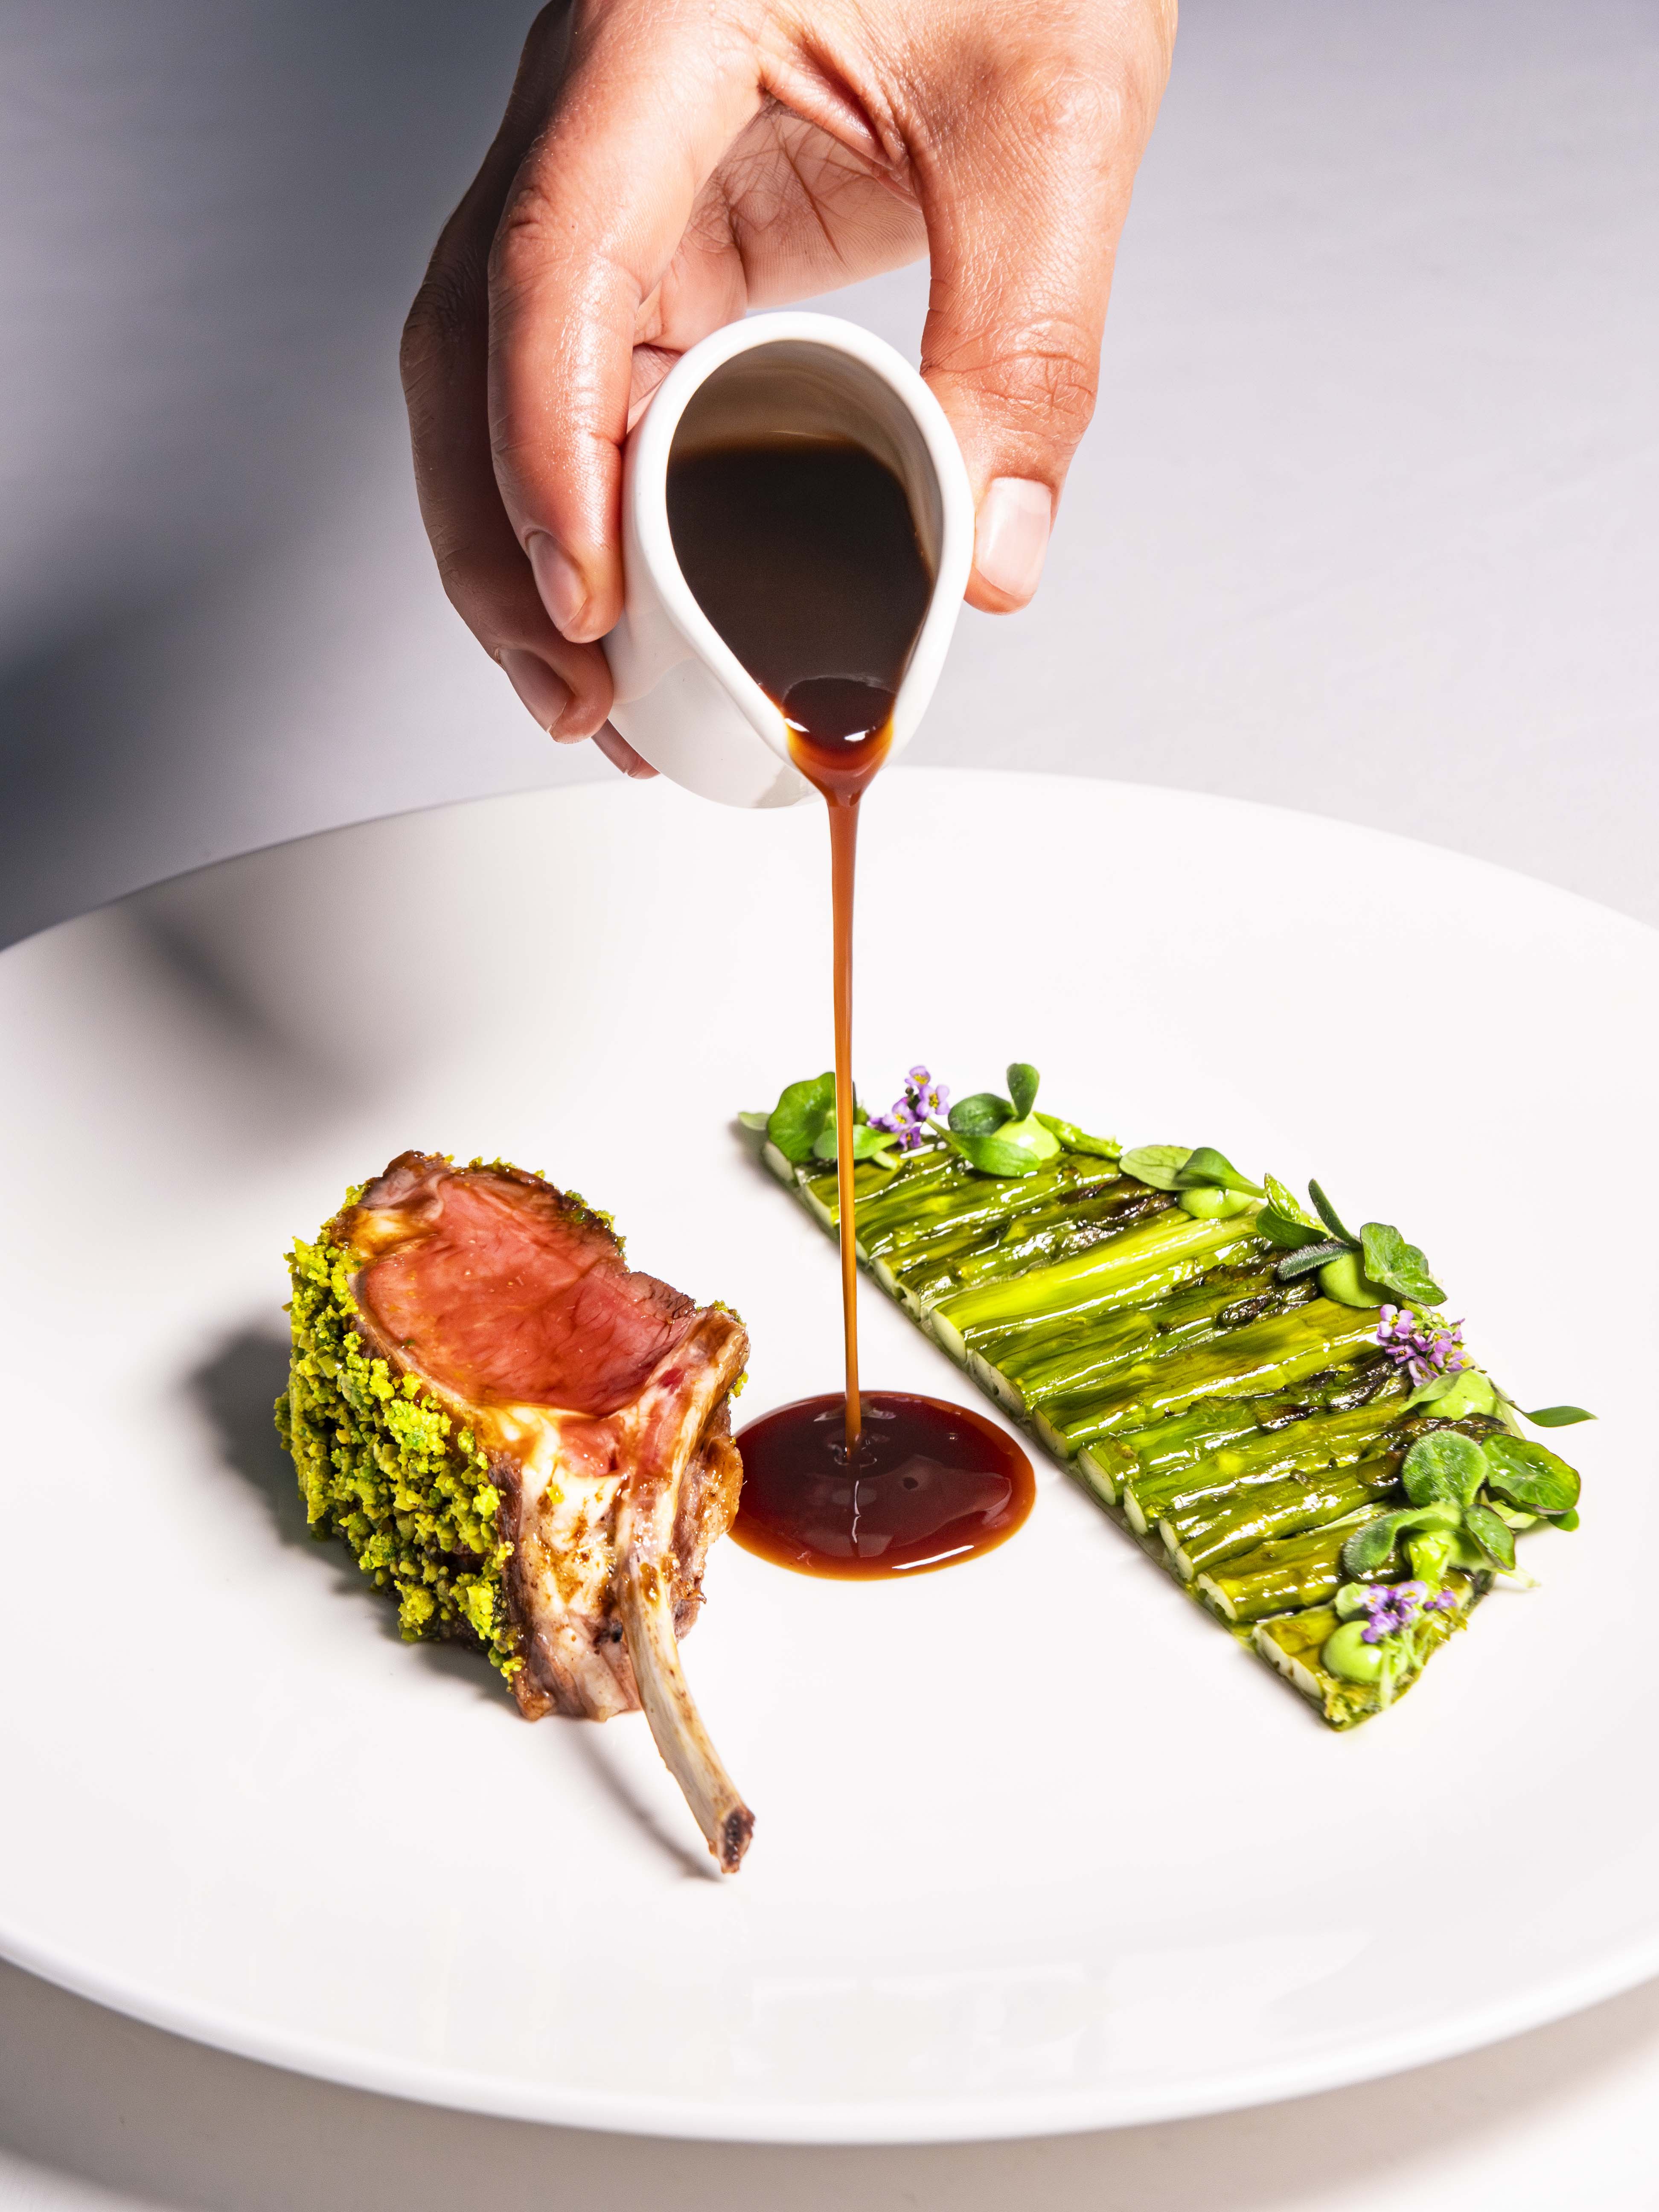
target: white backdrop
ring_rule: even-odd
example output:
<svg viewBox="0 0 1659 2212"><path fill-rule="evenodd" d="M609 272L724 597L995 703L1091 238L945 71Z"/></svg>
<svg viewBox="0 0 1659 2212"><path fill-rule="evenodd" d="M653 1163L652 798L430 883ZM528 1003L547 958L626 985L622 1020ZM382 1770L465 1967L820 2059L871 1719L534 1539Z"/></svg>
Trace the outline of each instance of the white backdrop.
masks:
<svg viewBox="0 0 1659 2212"><path fill-rule="evenodd" d="M1038 605L1011 623L970 616L915 758L1084 771L1237 793L1399 830L1522 867L1659 921L1649 845L1659 823L1659 456L1652 394L1659 344L1659 15L1650 0L1188 0L1174 83L1143 176L1120 265L1100 414L1075 470ZM586 749L552 752L450 615L430 572L410 490L395 375L395 335L428 243L493 126L530 7L511 0L9 0L0 42L0 941L195 862L348 819L485 791L611 772ZM772 2206L1188 2208L1650 2208L1659 2197L1650 2118L1659 2088L1659 1989L1468 2060L1294 2106L1106 2138L972 2150L807 2154L618 2143L410 2109L199 2051L0 1968L0 2205L433 2212L463 2202ZM924 288L914 273L844 295L842 309L914 345Z"/></svg>

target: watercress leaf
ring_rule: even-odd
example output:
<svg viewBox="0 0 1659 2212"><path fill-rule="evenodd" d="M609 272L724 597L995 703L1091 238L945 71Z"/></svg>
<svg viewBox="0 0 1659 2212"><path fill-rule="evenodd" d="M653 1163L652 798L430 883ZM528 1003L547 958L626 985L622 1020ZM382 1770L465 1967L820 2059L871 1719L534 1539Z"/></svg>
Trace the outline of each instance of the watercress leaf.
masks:
<svg viewBox="0 0 1659 2212"><path fill-rule="evenodd" d="M1057 1137L1065 1149L1075 1153L1101 1157L1109 1160L1119 1160L1122 1152L1121 1145L1115 1139L1097 1137L1083 1131L1074 1124L1043 1112L1037 1112L1034 1117Z"/></svg>
<svg viewBox="0 0 1659 2212"><path fill-rule="evenodd" d="M978 1136L989 1135L1015 1116L1008 1100L988 1091L971 1095L956 1102L949 1110L948 1127L959 1134Z"/></svg>
<svg viewBox="0 0 1659 2212"><path fill-rule="evenodd" d="M1368 1278L1411 1303L1433 1304L1443 1302L1445 1292L1432 1278L1421 1249L1407 1243L1397 1228L1387 1224L1370 1223L1364 1224L1361 1234L1364 1272Z"/></svg>
<svg viewBox="0 0 1659 2212"><path fill-rule="evenodd" d="M753 1112L743 1111L738 1116L740 1125L745 1128L756 1132L766 1131L771 1116L768 1111Z"/></svg>
<svg viewBox="0 0 1659 2212"><path fill-rule="evenodd" d="M1217 1149L1202 1146L1192 1151L1179 1171L1182 1188L1212 1187L1253 1196L1263 1195L1261 1187L1249 1181Z"/></svg>
<svg viewBox="0 0 1659 2212"><path fill-rule="evenodd" d="M1555 1517L1553 1524L1560 1529L1568 1531L1576 1530L1580 1525L1580 1515L1576 1509Z"/></svg>
<svg viewBox="0 0 1659 2212"><path fill-rule="evenodd" d="M1122 1154L1121 1164L1124 1172L1155 1188L1173 1193L1182 1187L1176 1178L1191 1155L1191 1148L1177 1145L1150 1145L1133 1148Z"/></svg>
<svg viewBox="0 0 1659 2212"><path fill-rule="evenodd" d="M1030 1117L1033 1111L1040 1084L1039 1072L1029 1063L1012 1063L1005 1072L1014 1117L1022 1121Z"/></svg>
<svg viewBox="0 0 1659 2212"><path fill-rule="evenodd" d="M1487 1486L1525 1511L1551 1515L1569 1511L1578 1504L1581 1486L1579 1474L1556 1455L1540 1444L1505 1435L1490 1438L1485 1448L1488 1463Z"/></svg>
<svg viewBox="0 0 1659 2212"><path fill-rule="evenodd" d="M1486 1473L1486 1456L1480 1443L1455 1430L1437 1431L1417 1439L1407 1452L1401 1471L1401 1484L1413 1504L1425 1505L1437 1501L1466 1506L1475 1496Z"/></svg>
<svg viewBox="0 0 1659 2212"><path fill-rule="evenodd" d="M1554 1406L1528 1412L1522 1410L1522 1417L1537 1426L1551 1428L1571 1425L1597 1419L1594 1414L1583 1409L1570 1406Z"/></svg>
<svg viewBox="0 0 1659 2212"><path fill-rule="evenodd" d="M1328 1239L1292 1251L1279 1261L1274 1273L1279 1281L1291 1281L1315 1272L1332 1260L1349 1252L1352 1248L1335 1239Z"/></svg>
<svg viewBox="0 0 1659 2212"><path fill-rule="evenodd" d="M1464 1530L1492 1559L1506 1571L1513 1571L1516 1563L1513 1533L1492 1508L1478 1502L1466 1505L1463 1516Z"/></svg>
<svg viewBox="0 0 1659 2212"><path fill-rule="evenodd" d="M1333 1236L1338 1238L1350 1249L1359 1249L1359 1241L1345 1226L1317 1182L1310 1181L1309 1186L1310 1195L1319 1216Z"/></svg>
<svg viewBox="0 0 1659 2212"><path fill-rule="evenodd" d="M792 1164L801 1164L812 1157L815 1142L828 1121L834 1121L835 1081L833 1072L826 1073L786 1086L766 1123L769 1138Z"/></svg>

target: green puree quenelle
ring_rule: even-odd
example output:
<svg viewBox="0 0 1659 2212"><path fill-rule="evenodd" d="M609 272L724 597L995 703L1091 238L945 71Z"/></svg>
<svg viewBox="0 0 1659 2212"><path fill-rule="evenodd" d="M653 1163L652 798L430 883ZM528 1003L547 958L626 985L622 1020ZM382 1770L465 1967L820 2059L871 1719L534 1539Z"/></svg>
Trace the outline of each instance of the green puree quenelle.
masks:
<svg viewBox="0 0 1659 2212"><path fill-rule="evenodd" d="M957 1102L920 1066L888 1115L856 1117L858 1255L881 1285L1193 1596L1316 1705L1333 1728L1352 1727L1393 1703L1502 1577L1524 1581L1515 1539L1540 1527L1577 1527L1579 1475L1526 1431L1592 1419L1577 1407L1523 1413L1472 1358L1422 1252L1387 1223L1350 1229L1316 1182L1306 1210L1282 1182L1249 1179L1215 1148L1158 1144L1128 1149L1036 1109L1037 1071L1012 1064L1006 1095L984 1091ZM763 1136L766 1163L833 1234L837 1218L833 1078L790 1084L771 1112L741 1117Z"/></svg>

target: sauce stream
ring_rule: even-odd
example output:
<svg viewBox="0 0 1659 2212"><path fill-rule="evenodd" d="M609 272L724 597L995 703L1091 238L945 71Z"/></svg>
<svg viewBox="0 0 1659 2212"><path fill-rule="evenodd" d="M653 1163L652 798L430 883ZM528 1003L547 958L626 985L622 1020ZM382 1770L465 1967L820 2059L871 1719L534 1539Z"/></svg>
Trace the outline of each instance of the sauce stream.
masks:
<svg viewBox="0 0 1659 2212"><path fill-rule="evenodd" d="M736 656L784 713L793 762L826 801L831 844L838 1207L845 1366L844 1395L799 1401L750 1425L738 1439L746 1473L734 1535L745 1548L800 1571L856 1578L927 1570L994 1547L1024 1521L1035 1493L1030 1462L1018 1444L994 1424L962 1407L903 1393L862 1393L859 1376L852 1058L853 926L860 801L890 750L892 708L931 596L933 577L902 483L881 459L849 440L794 435L696 445L695 436L670 459L666 507L676 555L693 595Z"/></svg>

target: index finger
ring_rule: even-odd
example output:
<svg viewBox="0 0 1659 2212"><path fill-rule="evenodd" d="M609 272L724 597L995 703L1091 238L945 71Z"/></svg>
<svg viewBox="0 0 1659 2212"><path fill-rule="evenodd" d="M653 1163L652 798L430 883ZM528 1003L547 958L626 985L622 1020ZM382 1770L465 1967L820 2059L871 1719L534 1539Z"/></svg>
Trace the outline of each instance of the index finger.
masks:
<svg viewBox="0 0 1659 2212"><path fill-rule="evenodd" d="M578 16L569 69L554 117L520 167L497 232L490 264L489 409L492 452L500 493L551 618L567 640L598 640L621 612L620 481L639 309L668 270L704 181L762 100L755 42L700 0L617 0Z"/></svg>

